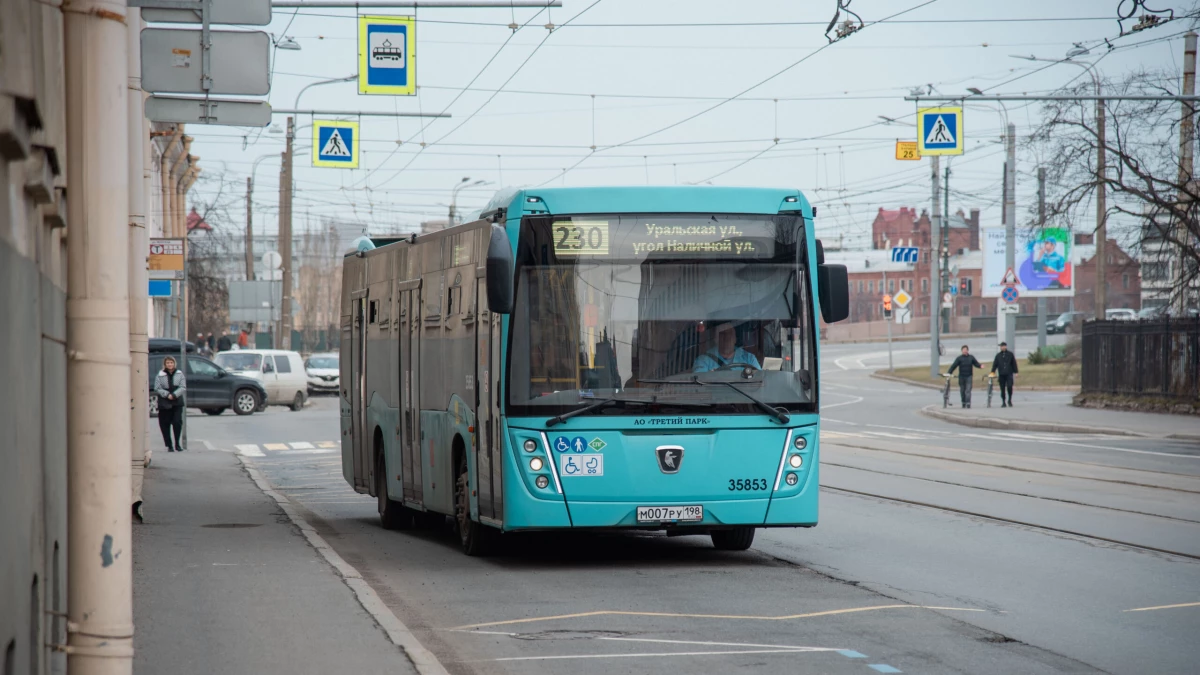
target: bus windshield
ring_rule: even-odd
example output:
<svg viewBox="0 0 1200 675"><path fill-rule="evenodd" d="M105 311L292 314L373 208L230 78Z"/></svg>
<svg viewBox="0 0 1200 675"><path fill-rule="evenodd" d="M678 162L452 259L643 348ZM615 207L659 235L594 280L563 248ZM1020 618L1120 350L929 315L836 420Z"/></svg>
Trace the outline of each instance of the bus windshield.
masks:
<svg viewBox="0 0 1200 675"><path fill-rule="evenodd" d="M695 407L709 413L763 414L753 398L789 412L815 412L815 329L803 250L803 221L797 216L731 215L727 214L623 215L528 217L523 221L517 251L517 305L511 321L508 402L510 415L560 414L611 397L669 409ZM594 408L598 415L645 414L645 406L608 405Z"/></svg>

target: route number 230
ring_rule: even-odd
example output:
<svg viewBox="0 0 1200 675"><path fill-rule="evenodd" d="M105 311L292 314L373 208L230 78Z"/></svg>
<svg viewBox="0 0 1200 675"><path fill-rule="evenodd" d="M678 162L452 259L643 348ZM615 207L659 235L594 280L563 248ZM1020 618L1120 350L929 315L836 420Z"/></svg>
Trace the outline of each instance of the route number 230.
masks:
<svg viewBox="0 0 1200 675"><path fill-rule="evenodd" d="M561 221L553 225L554 250L557 255L607 255L609 251L609 223L605 221Z"/></svg>

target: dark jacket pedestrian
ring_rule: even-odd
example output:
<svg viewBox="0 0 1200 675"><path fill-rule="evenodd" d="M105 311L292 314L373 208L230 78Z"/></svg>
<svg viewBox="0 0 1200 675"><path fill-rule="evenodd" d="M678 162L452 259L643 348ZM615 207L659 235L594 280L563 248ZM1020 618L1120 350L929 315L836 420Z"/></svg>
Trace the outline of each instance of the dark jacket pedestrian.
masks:
<svg viewBox="0 0 1200 675"><path fill-rule="evenodd" d="M997 375L1002 401L1002 407L1013 407L1012 394L1014 379L1018 373L1018 366L1016 356L1007 349L1007 342L1000 342L1000 351L996 354L992 366L992 372Z"/></svg>
<svg viewBox="0 0 1200 675"><path fill-rule="evenodd" d="M168 452L183 451L180 440L185 409L186 382L184 374L177 369L175 358L167 356L164 360L163 370L158 373L154 385L154 391L157 397L159 426Z"/></svg>
<svg viewBox="0 0 1200 675"><path fill-rule="evenodd" d="M959 370L959 384L962 407L970 408L974 368L982 369L982 366L976 358L970 354L968 348L965 344L961 349L961 354L951 365L948 372L952 375L955 370Z"/></svg>
<svg viewBox="0 0 1200 675"><path fill-rule="evenodd" d="M232 347L232 341L227 331L223 331L222 336L218 339L217 346L217 351L222 352L229 351Z"/></svg>

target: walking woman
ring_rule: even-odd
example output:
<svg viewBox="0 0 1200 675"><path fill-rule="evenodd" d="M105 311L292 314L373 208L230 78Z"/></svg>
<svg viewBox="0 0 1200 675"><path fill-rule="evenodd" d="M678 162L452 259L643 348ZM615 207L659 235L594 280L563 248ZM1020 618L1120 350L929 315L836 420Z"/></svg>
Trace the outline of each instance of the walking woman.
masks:
<svg viewBox="0 0 1200 675"><path fill-rule="evenodd" d="M180 440L185 409L185 402L184 398L186 390L185 376L177 370L176 360L169 356L164 359L163 370L158 373L155 382L154 389L158 399L158 422L168 452L183 451ZM172 429L174 440L172 444Z"/></svg>

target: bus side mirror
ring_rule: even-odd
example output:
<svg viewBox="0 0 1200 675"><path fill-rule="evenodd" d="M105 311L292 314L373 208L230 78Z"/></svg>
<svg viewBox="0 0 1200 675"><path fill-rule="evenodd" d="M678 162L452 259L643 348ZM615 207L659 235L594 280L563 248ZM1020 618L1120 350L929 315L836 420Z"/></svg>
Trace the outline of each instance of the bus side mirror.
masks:
<svg viewBox="0 0 1200 675"><path fill-rule="evenodd" d="M503 227L492 224L486 263L486 279L488 308L491 312L499 314L511 314L514 304L514 290L513 285L514 263L511 245Z"/></svg>
<svg viewBox="0 0 1200 675"><path fill-rule="evenodd" d="M817 266L819 299L823 318L826 323L833 323L846 319L849 314L849 287L847 269L844 265L832 264L826 265L822 264Z"/></svg>

